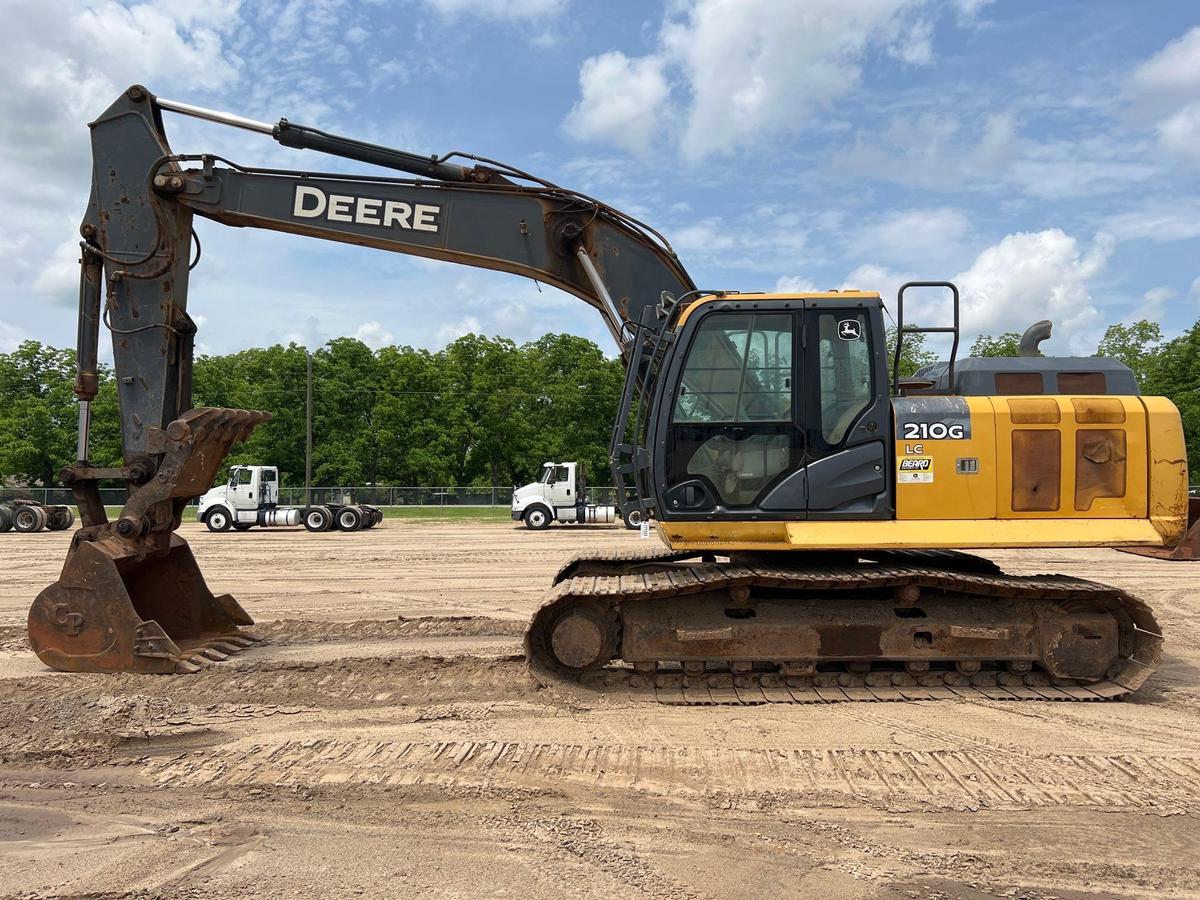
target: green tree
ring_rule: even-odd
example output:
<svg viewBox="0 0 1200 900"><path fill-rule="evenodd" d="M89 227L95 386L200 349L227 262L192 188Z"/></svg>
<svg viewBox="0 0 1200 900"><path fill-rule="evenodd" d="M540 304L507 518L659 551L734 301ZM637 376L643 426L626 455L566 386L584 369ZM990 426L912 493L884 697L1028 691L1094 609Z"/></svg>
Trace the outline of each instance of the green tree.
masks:
<svg viewBox="0 0 1200 900"><path fill-rule="evenodd" d="M1183 424L1187 446L1189 470L1193 473L1200 472L1200 320L1180 336L1161 345L1146 368L1146 380L1142 387L1146 394L1165 396L1172 400L1179 410Z"/></svg>
<svg viewBox="0 0 1200 900"><path fill-rule="evenodd" d="M938 361L938 355L927 347L926 342L927 335L918 332L906 334L903 341L899 371L901 379L911 377L918 369ZM889 377L894 362L897 333L896 327L892 326L887 329L886 338L886 353L889 370Z"/></svg>
<svg viewBox="0 0 1200 900"><path fill-rule="evenodd" d="M1019 355L1019 345L1021 334L1014 332L1005 332L996 337L986 334L980 334L971 346L969 357L1015 357Z"/></svg>
<svg viewBox="0 0 1200 900"><path fill-rule="evenodd" d="M61 467L76 457L78 410L72 394L75 362L75 352L45 346L35 341L24 341L14 352L0 355L0 474L26 484L46 487L58 485L57 474Z"/></svg>
<svg viewBox="0 0 1200 900"><path fill-rule="evenodd" d="M291 344L286 347L276 345L266 348L254 348L223 356L204 356L196 360L193 376L193 405L265 410L272 414L272 420L257 427L248 440L234 447L218 475L219 480L225 478L229 466L235 464L271 464L279 466L285 484L302 484L304 471L305 377L306 358L304 348Z"/></svg>
<svg viewBox="0 0 1200 900"><path fill-rule="evenodd" d="M1139 386L1146 386L1162 346L1162 334L1159 324L1141 320L1130 325L1119 323L1108 326L1094 356L1116 359L1123 363L1133 371Z"/></svg>

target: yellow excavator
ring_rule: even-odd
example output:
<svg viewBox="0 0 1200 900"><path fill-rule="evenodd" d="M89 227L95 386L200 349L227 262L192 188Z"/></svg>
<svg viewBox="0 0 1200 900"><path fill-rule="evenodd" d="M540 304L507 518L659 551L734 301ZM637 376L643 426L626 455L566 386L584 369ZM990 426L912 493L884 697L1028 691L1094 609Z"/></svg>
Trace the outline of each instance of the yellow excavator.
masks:
<svg viewBox="0 0 1200 900"><path fill-rule="evenodd" d="M526 275L569 292L601 312L628 369L611 446L612 471L626 515L650 520L663 542L651 551L585 555L564 565L525 634L529 663L539 677L654 691L664 703L709 703L957 697L1097 700L1136 691L1159 664L1162 635L1148 607L1120 589L1063 575L1013 576L965 549L1180 545L1188 526L1186 456L1179 414L1167 399L1140 396L1130 370L1113 360L1042 357L1031 333L1027 355L1011 359L958 359L959 291L945 281L905 284L896 300L897 340L890 363L880 295L858 291L760 294L698 289L664 238L653 229L604 203L493 160L457 153L427 158L283 121L264 123L165 99L134 85L92 124L93 184L82 235L77 384L80 413L78 460L62 471L83 514L60 579L37 596L28 618L32 647L47 665L69 671L190 672L255 643L250 618L232 596L213 596L177 529L184 505L207 489L231 445L269 417L266 412L191 407L194 323L187 311L187 287L201 250L191 225L195 214L229 226L263 228ZM291 148L317 151L404 174L337 174L246 166L209 154L178 154L169 147L162 121L168 111L262 133ZM100 324L112 332L124 451L124 465L109 470L89 464L87 450ZM901 380L899 366L905 338L919 332L946 333L953 344L947 361ZM904 299L913 291L940 291L954 321L936 329L905 324ZM107 520L97 484L123 479L129 498L116 521Z"/></svg>

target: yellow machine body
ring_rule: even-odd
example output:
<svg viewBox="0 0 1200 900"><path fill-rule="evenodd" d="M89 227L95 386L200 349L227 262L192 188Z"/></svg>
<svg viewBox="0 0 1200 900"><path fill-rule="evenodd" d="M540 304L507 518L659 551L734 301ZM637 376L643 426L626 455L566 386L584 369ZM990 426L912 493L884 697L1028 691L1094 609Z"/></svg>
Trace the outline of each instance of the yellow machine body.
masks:
<svg viewBox="0 0 1200 900"><path fill-rule="evenodd" d="M1188 526L1187 466L1182 427L1177 408L1166 398L1129 396L946 397L965 408L966 427L959 436L914 428L907 439L897 420L893 456L896 480L893 520L658 522L661 536L674 549L778 550L783 549L1003 548L1093 546L1173 546L1181 540Z"/></svg>

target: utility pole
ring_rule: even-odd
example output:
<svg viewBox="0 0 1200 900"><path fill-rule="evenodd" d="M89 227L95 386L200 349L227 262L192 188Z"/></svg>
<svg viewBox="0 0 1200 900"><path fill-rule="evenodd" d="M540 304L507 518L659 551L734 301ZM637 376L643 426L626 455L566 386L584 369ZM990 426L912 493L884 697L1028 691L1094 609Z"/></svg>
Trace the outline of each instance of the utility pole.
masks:
<svg viewBox="0 0 1200 900"><path fill-rule="evenodd" d="M305 514L311 506L311 478L312 470L311 466L312 448L312 355L306 348L306 447L305 470Z"/></svg>

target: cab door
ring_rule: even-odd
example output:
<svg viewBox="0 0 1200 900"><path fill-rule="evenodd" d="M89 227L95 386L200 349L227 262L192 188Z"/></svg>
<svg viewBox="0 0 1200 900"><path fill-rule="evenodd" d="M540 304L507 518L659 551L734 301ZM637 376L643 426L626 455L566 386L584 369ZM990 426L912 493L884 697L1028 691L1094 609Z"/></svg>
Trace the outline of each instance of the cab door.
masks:
<svg viewBox="0 0 1200 900"><path fill-rule="evenodd" d="M666 486L660 503L664 517L707 518L715 511L726 511L736 518L760 518L761 500L802 463L805 437L799 413L795 363L802 301L783 304L719 303L704 311L695 327L684 331L691 336L681 361L670 365L667 378L676 388L661 395L658 427L665 440L657 460L658 483ZM789 498L787 509L797 518L804 515L805 499L802 494Z"/></svg>
<svg viewBox="0 0 1200 900"><path fill-rule="evenodd" d="M803 395L805 450L803 468L796 478L804 481L809 519L868 518L892 517L890 452L891 420L884 333L880 305L848 300L816 300L808 302L804 313L804 344L800 366ZM775 497L764 498L764 508L775 508ZM779 494L787 493L787 483L781 484Z"/></svg>

